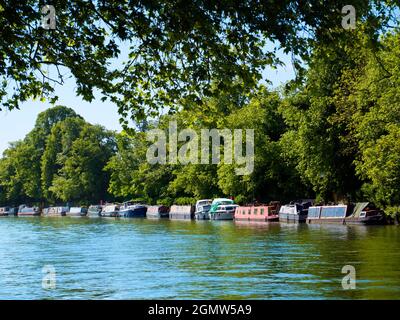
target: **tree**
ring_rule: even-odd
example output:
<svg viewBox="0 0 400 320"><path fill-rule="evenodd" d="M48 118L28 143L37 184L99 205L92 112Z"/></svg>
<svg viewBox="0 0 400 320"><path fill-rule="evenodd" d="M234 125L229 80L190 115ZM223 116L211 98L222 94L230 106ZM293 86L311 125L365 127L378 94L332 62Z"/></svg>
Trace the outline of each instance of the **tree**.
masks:
<svg viewBox="0 0 400 320"><path fill-rule="evenodd" d="M364 62L365 67L356 85L352 98L358 106L359 112L355 114L354 118L357 123L356 132L360 154L355 160L357 174L363 181L363 190L365 195L383 207L399 205L400 185L399 174L400 154L399 143L400 121L400 96L398 89L400 82L399 69L400 57L400 33L398 31L388 33L381 39L381 49L377 54L371 55Z"/></svg>
<svg viewBox="0 0 400 320"><path fill-rule="evenodd" d="M52 129L50 133L47 137L46 148L41 158L41 183L44 195L44 196L48 201L53 202L60 198L53 192L54 181L55 177L58 173L65 165L70 156L71 150L76 139L80 138L81 131L86 124L84 120L80 118L70 118L56 124Z"/></svg>
<svg viewBox="0 0 400 320"><path fill-rule="evenodd" d="M89 204L98 202L107 198L107 189L109 180L109 176L103 169L115 151L115 142L112 133L99 126L93 126L86 123L80 127L79 136L71 142L70 148L62 149L63 155L58 154L58 161L61 167L54 176L49 191L53 193L57 199L64 201Z"/></svg>
<svg viewBox="0 0 400 320"><path fill-rule="evenodd" d="M146 114L154 115L164 108L177 109L182 98L201 105L203 97L217 96L220 90L234 90L251 91L257 85L264 66L279 64L274 49L269 50L268 43L274 42L297 57L295 64L301 70L300 58L306 61L315 43L331 43L334 39L346 37L351 41L351 36L342 29L337 32L342 20L341 9L348 4L345 0L309 1L285 0L262 2L256 0L240 1L185 1L179 0L147 1L76 1L58 0L53 2L56 12L57 30L46 30L40 27L42 2L32 0L20 2L0 0L0 83L0 104L7 109L19 108L20 103L30 98L50 97L52 103L58 99L52 95L55 84L64 84L63 71L69 71L76 80L76 94L89 102L94 99L93 91L98 88L104 99L108 98L118 105L120 114L125 118L131 115L139 120ZM358 19L369 21L371 38L378 35L391 17L389 9L398 5L393 1L359 0L351 2L355 7ZM121 68L110 62L121 54L120 43L128 48L128 58ZM17 84L11 94L7 95L7 85L13 81ZM212 81L217 81L217 86L213 88Z"/></svg>
<svg viewBox="0 0 400 320"><path fill-rule="evenodd" d="M32 131L22 140L11 144L0 160L0 201L11 204L32 203L40 203L47 202L53 204L62 201L70 201L83 202L98 201L106 198L109 176L103 169L108 160L115 152L114 133L110 132L99 126L93 126L87 123L71 109L59 106L47 110L39 115Z"/></svg>

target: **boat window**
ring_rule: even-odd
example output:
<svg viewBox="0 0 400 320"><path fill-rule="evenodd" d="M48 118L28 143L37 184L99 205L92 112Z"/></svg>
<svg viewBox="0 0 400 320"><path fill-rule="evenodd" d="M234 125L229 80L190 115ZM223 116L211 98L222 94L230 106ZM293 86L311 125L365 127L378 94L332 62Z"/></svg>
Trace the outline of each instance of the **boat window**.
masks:
<svg viewBox="0 0 400 320"><path fill-rule="evenodd" d="M260 215L264 215L264 208L261 208L260 211Z"/></svg>
<svg viewBox="0 0 400 320"><path fill-rule="evenodd" d="M337 218L341 217L345 217L346 213L346 207L323 207L321 210L321 217L326 217L326 218L330 217L330 218L334 217Z"/></svg>
<svg viewBox="0 0 400 320"><path fill-rule="evenodd" d="M248 215L252 214L251 213L251 209L248 209Z"/></svg>
<svg viewBox="0 0 400 320"><path fill-rule="evenodd" d="M308 210L308 217L315 218L319 218L320 211L320 207L310 207Z"/></svg>
<svg viewBox="0 0 400 320"><path fill-rule="evenodd" d="M258 213L258 209L254 209L254 215L257 215Z"/></svg>
<svg viewBox="0 0 400 320"><path fill-rule="evenodd" d="M366 216L366 212L364 211L363 210L360 214L360 217L365 217Z"/></svg>

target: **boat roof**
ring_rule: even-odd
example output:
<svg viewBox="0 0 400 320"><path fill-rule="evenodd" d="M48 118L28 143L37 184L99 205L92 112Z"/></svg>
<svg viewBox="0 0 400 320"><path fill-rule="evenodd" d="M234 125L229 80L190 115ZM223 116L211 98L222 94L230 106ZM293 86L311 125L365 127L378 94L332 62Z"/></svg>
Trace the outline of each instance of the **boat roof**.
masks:
<svg viewBox="0 0 400 320"><path fill-rule="evenodd" d="M353 217L359 217L361 213L370 203L371 202L358 202L360 203L356 203L352 214Z"/></svg>
<svg viewBox="0 0 400 320"><path fill-rule="evenodd" d="M197 204L201 202L211 202L214 200L210 199L203 199L199 200L195 203Z"/></svg>
<svg viewBox="0 0 400 320"><path fill-rule="evenodd" d="M213 203L226 201L233 202L233 201L232 199L224 198L217 198L213 200Z"/></svg>

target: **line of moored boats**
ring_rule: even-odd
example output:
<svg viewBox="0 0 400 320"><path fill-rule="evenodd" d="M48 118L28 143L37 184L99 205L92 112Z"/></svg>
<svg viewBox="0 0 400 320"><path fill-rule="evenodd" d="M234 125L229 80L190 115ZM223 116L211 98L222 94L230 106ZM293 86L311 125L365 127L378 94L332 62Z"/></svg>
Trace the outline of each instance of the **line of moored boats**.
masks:
<svg viewBox="0 0 400 320"><path fill-rule="evenodd" d="M43 208L21 205L17 207L0 207L0 216L34 216L57 217L65 216L86 217L144 218L168 218L174 220L225 220L269 222L320 223L338 223L345 224L349 223L366 224L386 224L384 212L375 207L372 203L366 202L347 205L343 204L333 205L315 205L312 200L305 200L297 201L282 206L276 201L265 204L238 206L232 199L222 198L216 199L205 199L197 201L195 205L174 205L170 207L161 205L149 206L131 201L120 204L112 203L101 205L93 205L88 208L84 207L66 207L62 206Z"/></svg>

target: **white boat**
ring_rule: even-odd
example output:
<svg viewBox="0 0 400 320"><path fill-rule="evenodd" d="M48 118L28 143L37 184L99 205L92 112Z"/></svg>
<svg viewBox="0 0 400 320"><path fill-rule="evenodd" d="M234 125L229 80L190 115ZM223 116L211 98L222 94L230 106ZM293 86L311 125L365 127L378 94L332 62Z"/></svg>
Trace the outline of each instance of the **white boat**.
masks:
<svg viewBox="0 0 400 320"><path fill-rule="evenodd" d="M119 217L120 215L120 205L114 204L108 204L104 206L100 214L101 217Z"/></svg>
<svg viewBox="0 0 400 320"><path fill-rule="evenodd" d="M88 209L84 207L72 207L66 212L66 216L71 216L82 217L87 215L88 211Z"/></svg>
<svg viewBox="0 0 400 320"><path fill-rule="evenodd" d="M301 223L306 222L307 217L308 213L308 209L311 205L312 203L313 202L310 201L306 202L298 202L285 205L280 208L279 215L279 221L282 222L288 222Z"/></svg>
<svg viewBox="0 0 400 320"><path fill-rule="evenodd" d="M209 218L209 212L211 208L212 200L210 199L204 199L196 202L195 217L196 220L208 220Z"/></svg>
<svg viewBox="0 0 400 320"><path fill-rule="evenodd" d="M68 211L69 211L69 207L63 207L59 206L61 207L51 207L43 209L42 214L44 215L42 216L53 217L60 217L65 216Z"/></svg>
<svg viewBox="0 0 400 320"><path fill-rule="evenodd" d="M218 198L213 200L209 214L209 219L212 220L233 220L234 218L235 211L238 206L239 205L235 204L233 200L225 198Z"/></svg>

